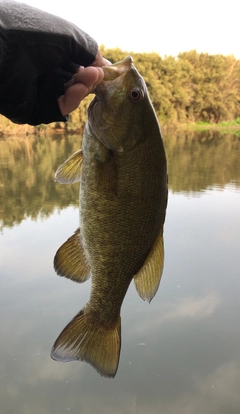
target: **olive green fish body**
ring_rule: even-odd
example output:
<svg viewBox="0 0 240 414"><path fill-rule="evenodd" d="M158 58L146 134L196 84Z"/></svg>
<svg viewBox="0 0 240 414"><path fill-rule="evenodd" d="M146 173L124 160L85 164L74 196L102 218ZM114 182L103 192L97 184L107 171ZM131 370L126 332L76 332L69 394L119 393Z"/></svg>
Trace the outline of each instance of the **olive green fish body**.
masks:
<svg viewBox="0 0 240 414"><path fill-rule="evenodd" d="M80 203L81 207L81 227L83 246L91 268L93 288L89 304L89 310L92 306L98 309L99 318L103 309L107 321L118 317L123 298L133 277L141 267L159 233L162 229L165 215L166 201L162 195L166 190L166 174L161 160L164 155L162 145L158 135L153 133L151 141L146 139L132 150L121 155L112 153L96 140L96 150L101 146L106 158L105 164L97 160L97 151L91 154L91 160L85 159L85 142L83 142L83 162ZM104 300L104 307L98 305L96 299L100 297L100 303ZM112 179L108 182L109 168Z"/></svg>
<svg viewBox="0 0 240 414"><path fill-rule="evenodd" d="M144 81L132 64L131 58L126 58L123 62L106 68L106 79L96 90L96 97L90 105L88 113L88 120L85 128L82 149L80 201L80 233L65 243L68 247L66 255L79 247L81 260L78 259L81 267L79 281L84 281L90 269L92 278L90 299L83 309L64 330L55 343L52 358L66 361L76 359L84 360L91 363L102 375L113 377L117 371L121 342L121 333L120 312L122 303L132 278L141 297L150 301L156 292L160 281L163 264L163 241L162 237L167 201L167 176L166 159L159 126ZM66 245L56 256L55 267L59 274L71 277L61 270ZM78 276L72 276L76 281Z"/></svg>

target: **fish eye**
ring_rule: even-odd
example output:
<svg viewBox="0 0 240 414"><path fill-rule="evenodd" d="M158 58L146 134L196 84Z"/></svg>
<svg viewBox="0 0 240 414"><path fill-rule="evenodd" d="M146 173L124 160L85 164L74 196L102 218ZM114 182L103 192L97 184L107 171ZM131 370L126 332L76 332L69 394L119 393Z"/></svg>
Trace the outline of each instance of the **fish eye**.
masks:
<svg viewBox="0 0 240 414"><path fill-rule="evenodd" d="M132 101L135 102L139 101L142 97L142 95L139 89L135 88L133 88L129 91L129 95Z"/></svg>

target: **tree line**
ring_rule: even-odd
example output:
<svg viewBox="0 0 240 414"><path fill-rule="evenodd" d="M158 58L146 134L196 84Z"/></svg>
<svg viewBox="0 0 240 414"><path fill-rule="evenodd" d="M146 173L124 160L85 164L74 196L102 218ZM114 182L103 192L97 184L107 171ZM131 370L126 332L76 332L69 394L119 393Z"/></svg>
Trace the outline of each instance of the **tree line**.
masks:
<svg viewBox="0 0 240 414"><path fill-rule="evenodd" d="M121 60L129 54L133 57L135 66L144 78L146 82L152 102L161 125L171 125L202 122L215 123L220 123L224 121L232 121L238 119L240 125L240 61L232 55L226 56L218 54L213 56L206 53L199 53L195 50L181 53L176 57L170 56L161 57L158 53L145 53L125 52L118 48L110 49L100 46L101 53L113 63ZM67 131L81 130L84 126L86 119L86 110L92 98L92 94L84 99L79 108L70 115L69 121L66 125L59 123L53 123L49 126L54 129L63 128ZM7 120L0 119L0 133L10 128ZM50 127L43 125L33 128L29 127L31 132L38 132Z"/></svg>
<svg viewBox="0 0 240 414"><path fill-rule="evenodd" d="M177 57L169 56L162 57L156 53L131 53L135 65L144 78L148 87L149 93L158 117L164 123L195 123L200 121L204 122L217 123L224 121L230 121L240 117L240 61L231 55L227 56L221 55L210 55L207 53L198 53L194 50L188 52L180 53ZM106 49L102 47L101 51L104 56L112 62L120 61L127 54L119 49Z"/></svg>

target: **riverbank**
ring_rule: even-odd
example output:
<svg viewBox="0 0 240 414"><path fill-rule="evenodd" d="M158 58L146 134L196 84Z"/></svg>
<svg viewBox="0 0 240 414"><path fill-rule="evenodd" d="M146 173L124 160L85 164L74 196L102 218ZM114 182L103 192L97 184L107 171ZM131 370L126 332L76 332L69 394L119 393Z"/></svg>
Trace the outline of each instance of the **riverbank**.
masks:
<svg viewBox="0 0 240 414"><path fill-rule="evenodd" d="M38 135L40 136L56 134L82 134L84 126L84 122L80 123L78 128L72 123L65 123L55 122L47 125L43 124L36 126L14 124L3 116L0 114L0 138L6 136L19 136ZM194 123L168 123L170 124L160 122L162 132L186 130L196 131L213 130L219 131L221 133L231 133L235 131L240 131L240 118L236 118L238 119L233 121L228 121L217 124L200 122Z"/></svg>

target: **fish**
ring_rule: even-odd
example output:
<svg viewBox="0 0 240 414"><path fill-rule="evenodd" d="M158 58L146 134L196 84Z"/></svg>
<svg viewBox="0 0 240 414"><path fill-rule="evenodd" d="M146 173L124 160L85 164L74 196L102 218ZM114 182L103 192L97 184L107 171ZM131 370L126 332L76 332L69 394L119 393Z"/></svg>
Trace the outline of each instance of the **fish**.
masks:
<svg viewBox="0 0 240 414"><path fill-rule="evenodd" d="M132 279L141 298L150 302L157 292L163 271L164 255L163 229L165 220L168 194L166 156L160 128L145 82L134 65L132 57L128 55L124 60L103 68L104 78L94 91L95 95L88 108L81 149L68 158L58 169L55 175L55 181L66 184L80 181L80 226L76 231L58 250L54 259L54 267L57 274L77 282L82 283L91 276L91 290L88 302L63 330L55 341L51 353L53 359L61 362L76 361L84 361L92 365L102 377L114 378L118 369L121 346L121 307Z"/></svg>

